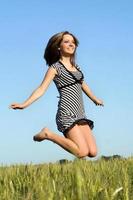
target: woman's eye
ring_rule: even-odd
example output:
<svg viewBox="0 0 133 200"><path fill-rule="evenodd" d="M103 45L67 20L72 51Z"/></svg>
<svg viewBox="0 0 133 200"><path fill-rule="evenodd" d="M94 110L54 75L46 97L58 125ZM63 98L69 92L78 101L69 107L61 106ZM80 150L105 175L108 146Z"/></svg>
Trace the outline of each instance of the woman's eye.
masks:
<svg viewBox="0 0 133 200"><path fill-rule="evenodd" d="M70 43L75 44L75 42L74 41L70 41L67 40L63 42L66 43Z"/></svg>
<svg viewBox="0 0 133 200"><path fill-rule="evenodd" d="M69 41L64 41L64 43L69 43Z"/></svg>

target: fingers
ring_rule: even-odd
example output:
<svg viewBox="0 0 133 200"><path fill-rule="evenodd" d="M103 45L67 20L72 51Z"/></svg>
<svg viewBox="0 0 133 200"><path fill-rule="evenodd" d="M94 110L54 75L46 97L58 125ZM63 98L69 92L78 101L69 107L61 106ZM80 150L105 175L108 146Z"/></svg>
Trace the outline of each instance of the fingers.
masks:
<svg viewBox="0 0 133 200"><path fill-rule="evenodd" d="M96 102L96 104L95 102L96 106L104 106L103 102Z"/></svg>
<svg viewBox="0 0 133 200"><path fill-rule="evenodd" d="M104 104L103 103L99 103L96 105L100 106L104 106Z"/></svg>
<svg viewBox="0 0 133 200"><path fill-rule="evenodd" d="M14 103L9 106L10 110L11 108L14 109L22 109L22 106L21 105L17 103Z"/></svg>
<svg viewBox="0 0 133 200"><path fill-rule="evenodd" d="M11 105L11 109L12 108L18 107L15 105Z"/></svg>
<svg viewBox="0 0 133 200"><path fill-rule="evenodd" d="M100 106L104 106L103 102L101 103L97 104Z"/></svg>
<svg viewBox="0 0 133 200"><path fill-rule="evenodd" d="M18 107L15 105L10 105L9 108L12 109L16 109Z"/></svg>
<svg viewBox="0 0 133 200"><path fill-rule="evenodd" d="M104 106L103 100L101 103L101 106Z"/></svg>
<svg viewBox="0 0 133 200"><path fill-rule="evenodd" d="M103 104L99 104L99 106L105 106Z"/></svg>

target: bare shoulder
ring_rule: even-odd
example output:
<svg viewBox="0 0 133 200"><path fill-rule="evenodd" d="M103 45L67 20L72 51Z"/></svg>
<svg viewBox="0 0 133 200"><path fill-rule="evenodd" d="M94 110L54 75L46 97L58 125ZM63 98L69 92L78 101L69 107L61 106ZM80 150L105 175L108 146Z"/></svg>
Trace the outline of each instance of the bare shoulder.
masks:
<svg viewBox="0 0 133 200"><path fill-rule="evenodd" d="M88 85L83 79L82 85L81 86L84 91L85 89L90 87Z"/></svg>
<svg viewBox="0 0 133 200"><path fill-rule="evenodd" d="M49 74L57 75L57 71L53 66L49 66L48 70L47 71L48 75Z"/></svg>
<svg viewBox="0 0 133 200"><path fill-rule="evenodd" d="M62 71L62 69L61 71L62 66L58 61L54 63L50 66L49 65L49 69L54 69L53 72L55 72L56 75L60 76Z"/></svg>

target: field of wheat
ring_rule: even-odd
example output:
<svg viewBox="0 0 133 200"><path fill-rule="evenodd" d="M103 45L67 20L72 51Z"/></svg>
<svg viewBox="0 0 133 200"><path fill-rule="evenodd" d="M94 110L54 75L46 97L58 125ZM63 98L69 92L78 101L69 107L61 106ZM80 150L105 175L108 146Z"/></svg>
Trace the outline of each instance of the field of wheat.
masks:
<svg viewBox="0 0 133 200"><path fill-rule="evenodd" d="M52 163L36 165L30 164L25 165L19 164L21 165L1 166L0 169L0 200L133 200L133 157L125 159L113 159L107 160L101 159L94 161L79 159L61 164L62 163Z"/></svg>

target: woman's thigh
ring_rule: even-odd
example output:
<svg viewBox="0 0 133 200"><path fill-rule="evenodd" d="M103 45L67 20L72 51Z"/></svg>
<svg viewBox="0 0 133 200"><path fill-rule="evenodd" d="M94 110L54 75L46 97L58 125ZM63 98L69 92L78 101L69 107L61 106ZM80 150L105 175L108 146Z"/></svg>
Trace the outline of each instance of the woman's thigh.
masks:
<svg viewBox="0 0 133 200"><path fill-rule="evenodd" d="M79 125L80 129L81 133L82 131L83 137L85 140L88 146L89 150L89 156L93 156L93 157L97 155L97 147L95 139L93 134L88 124L82 124L84 125Z"/></svg>
<svg viewBox="0 0 133 200"><path fill-rule="evenodd" d="M77 124L67 132L66 137L70 139L75 143L76 143L80 151L80 152L84 154L84 153L88 155L89 149L88 150L88 145L85 137L83 133L82 134L82 130L78 124Z"/></svg>

